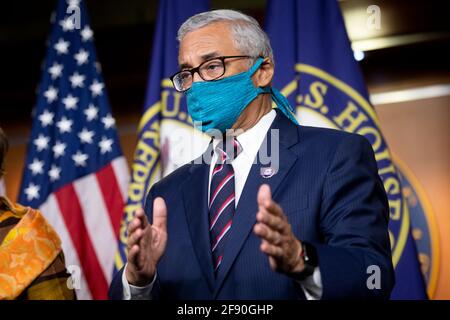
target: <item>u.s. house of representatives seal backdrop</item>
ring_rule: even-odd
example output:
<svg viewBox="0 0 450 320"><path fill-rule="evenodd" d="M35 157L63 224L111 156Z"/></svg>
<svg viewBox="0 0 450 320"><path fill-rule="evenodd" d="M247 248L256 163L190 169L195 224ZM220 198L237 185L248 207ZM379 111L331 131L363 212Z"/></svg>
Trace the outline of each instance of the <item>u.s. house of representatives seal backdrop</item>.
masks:
<svg viewBox="0 0 450 320"><path fill-rule="evenodd" d="M367 138L372 145L379 170L379 174L384 184L388 197L390 209L390 221L389 234L391 243L394 267L398 264L404 249L411 229L415 241L422 272L427 285L428 296L432 299L436 287L439 264L439 251L438 232L433 211L421 186L410 170L398 158L394 160L383 137L378 120L373 108L368 101L350 86L328 73L311 65L297 64L295 68L298 76L285 86L282 91L284 95L291 98L295 94L295 109L297 118L301 124L343 130L359 134Z"/></svg>

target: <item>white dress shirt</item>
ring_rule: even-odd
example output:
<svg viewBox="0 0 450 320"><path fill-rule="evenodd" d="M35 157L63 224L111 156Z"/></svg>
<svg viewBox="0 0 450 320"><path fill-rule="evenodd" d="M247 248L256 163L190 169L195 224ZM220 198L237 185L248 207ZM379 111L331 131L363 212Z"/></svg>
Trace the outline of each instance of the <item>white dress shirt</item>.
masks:
<svg viewBox="0 0 450 320"><path fill-rule="evenodd" d="M246 181L253 163L270 127L276 116L275 110L272 110L262 117L255 126L240 134L236 137L243 150L231 163L234 169L235 191L235 206L237 206ZM320 299L322 292L322 282L319 267L317 267L312 275L299 283L308 300L315 300ZM123 286L123 295L125 300L134 299L151 299L150 295L156 275L152 283L145 287L137 287L128 284L124 271L122 278ZM210 188L212 172L217 161L217 153L214 152L210 165L208 189L208 200L210 193ZM213 140L214 151L220 142L219 140Z"/></svg>

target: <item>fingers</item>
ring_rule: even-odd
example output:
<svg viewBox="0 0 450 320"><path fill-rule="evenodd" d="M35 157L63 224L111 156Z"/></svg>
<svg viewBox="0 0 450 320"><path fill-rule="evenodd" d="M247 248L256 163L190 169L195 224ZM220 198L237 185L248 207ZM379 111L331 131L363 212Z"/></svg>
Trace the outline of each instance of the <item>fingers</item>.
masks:
<svg viewBox="0 0 450 320"><path fill-rule="evenodd" d="M259 210L256 216L257 221L265 225L269 228L275 231L279 232L283 234L287 234L289 230L289 224L286 217L283 212L281 208L276 202L272 200L270 188L268 185L264 184L259 188L257 199Z"/></svg>
<svg viewBox="0 0 450 320"><path fill-rule="evenodd" d="M266 184L262 184L264 185L261 185L258 191L257 198L257 202L259 206L268 206L271 201L272 200L270 187Z"/></svg>
<svg viewBox="0 0 450 320"><path fill-rule="evenodd" d="M282 236L278 231L271 229L267 226L261 223L257 223L254 227L254 230L255 234L262 238L264 242L265 241L269 243L277 246L281 244L282 240Z"/></svg>
<svg viewBox="0 0 450 320"><path fill-rule="evenodd" d="M269 186L266 184L262 184L264 185L261 185L258 192L257 199L258 206L263 208L269 212L270 213L277 216L283 217L284 215L283 211L279 205L275 202L272 199L271 191Z"/></svg>
<svg viewBox="0 0 450 320"><path fill-rule="evenodd" d="M132 234L137 228L141 228L142 223L140 219L138 218L133 218L129 224L127 230L128 234Z"/></svg>
<svg viewBox="0 0 450 320"><path fill-rule="evenodd" d="M135 218L137 218L141 221L142 227L142 228L146 228L149 223L146 215L143 209L141 208L140 208L135 211Z"/></svg>
<svg viewBox="0 0 450 320"><path fill-rule="evenodd" d="M149 227L150 225L146 215L142 208L136 210L133 220L128 224L128 237L127 241L128 255L128 263L133 264L136 269L140 269L145 265L148 258L145 253L149 253L149 245L151 245L152 239L152 227L166 228L167 212L163 198L155 198L153 206L153 226Z"/></svg>
<svg viewBox="0 0 450 320"><path fill-rule="evenodd" d="M138 260L139 250L139 246L137 245L133 245L128 251L128 261L136 266L138 266Z"/></svg>
<svg viewBox="0 0 450 320"><path fill-rule="evenodd" d="M264 208L268 213L279 217L283 217L284 218L285 216L282 209L281 208L275 201L271 200Z"/></svg>
<svg viewBox="0 0 450 320"><path fill-rule="evenodd" d="M147 224L148 226L148 222L145 214L143 210L144 209L139 209L135 211L135 216L128 226L128 233L127 246L129 251L131 251L131 248L136 245L137 246L144 233L144 229Z"/></svg>
<svg viewBox="0 0 450 320"><path fill-rule="evenodd" d="M294 270L300 270L302 263L298 253L299 242L293 232L290 224L282 209L272 198L270 187L267 185L262 185L258 191L257 197L258 209L256 216L257 223L255 225L253 230L256 235L261 238L260 250L268 256L270 265L272 269L278 272L288 273Z"/></svg>
<svg viewBox="0 0 450 320"><path fill-rule="evenodd" d="M148 221L146 217L145 212L140 208L135 211L134 217L128 225L127 232L128 230L128 234L132 234L137 228L144 228L148 225Z"/></svg>
<svg viewBox="0 0 450 320"><path fill-rule="evenodd" d="M288 232L288 224L287 220L284 215L282 216L278 216L271 214L264 208L260 208L260 209L256 216L257 221L266 225L270 228L277 231L281 233L286 233L287 230Z"/></svg>
<svg viewBox="0 0 450 320"><path fill-rule="evenodd" d="M283 249L264 240L263 240L260 247L261 251L274 258L277 259L281 258L283 255Z"/></svg>
<svg viewBox="0 0 450 320"><path fill-rule="evenodd" d="M141 228L135 230L135 231L128 235L127 244L128 249L131 249L134 245L138 245L140 240L142 237L144 233L143 229L139 229Z"/></svg>
<svg viewBox="0 0 450 320"><path fill-rule="evenodd" d="M160 229L165 230L167 229L167 210L164 199L160 197L158 197L154 200L153 205L153 226Z"/></svg>

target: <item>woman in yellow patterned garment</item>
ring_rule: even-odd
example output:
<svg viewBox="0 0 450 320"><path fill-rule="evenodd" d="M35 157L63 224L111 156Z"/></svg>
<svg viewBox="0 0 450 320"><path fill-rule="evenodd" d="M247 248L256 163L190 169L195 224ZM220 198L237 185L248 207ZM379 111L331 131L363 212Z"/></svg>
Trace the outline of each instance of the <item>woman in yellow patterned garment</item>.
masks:
<svg viewBox="0 0 450 320"><path fill-rule="evenodd" d="M74 291L68 288L68 280L70 275L66 272L64 258L59 237L40 212L31 208L12 203L5 197L0 194L0 300L20 299L37 300L43 299L52 300L70 300L75 299ZM8 140L0 127L0 179L3 174L3 161L8 148Z"/></svg>

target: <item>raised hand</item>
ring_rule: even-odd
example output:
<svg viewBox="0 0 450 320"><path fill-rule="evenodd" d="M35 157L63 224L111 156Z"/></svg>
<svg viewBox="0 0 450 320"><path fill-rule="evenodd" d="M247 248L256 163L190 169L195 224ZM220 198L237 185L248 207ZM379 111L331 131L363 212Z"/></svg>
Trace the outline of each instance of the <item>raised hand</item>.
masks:
<svg viewBox="0 0 450 320"><path fill-rule="evenodd" d="M147 285L153 280L156 270L156 265L163 254L165 250L167 242L167 209L163 198L159 197L153 201L153 224L149 223L147 218L143 209L136 210L134 219L128 224L128 240L127 242L128 252L126 272L126 277L129 283L136 286L143 286Z"/></svg>
<svg viewBox="0 0 450 320"><path fill-rule="evenodd" d="M291 226L281 207L277 203L272 200L270 187L267 185L262 185L259 190L257 198L258 206L258 212L256 216L257 222L254 228L254 233L262 239L260 249L268 256L270 265L272 269L278 272L284 273L288 275L302 272L305 269L303 257L301 256L302 250L301 242L293 234Z"/></svg>

